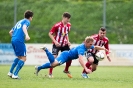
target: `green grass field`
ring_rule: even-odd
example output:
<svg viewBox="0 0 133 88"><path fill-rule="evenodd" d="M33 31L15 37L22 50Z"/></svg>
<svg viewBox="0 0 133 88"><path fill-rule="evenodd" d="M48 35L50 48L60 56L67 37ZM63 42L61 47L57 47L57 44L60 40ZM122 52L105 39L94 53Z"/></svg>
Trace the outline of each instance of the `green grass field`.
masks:
<svg viewBox="0 0 133 88"><path fill-rule="evenodd" d="M76 67L72 66L71 65L70 70L73 76L73 78L68 78L67 75L62 72L64 68L64 66L56 67L53 72L54 76L55 77L50 79L50 78L44 76L48 73L48 70L41 70L39 74L39 76L35 76L34 73L34 66L24 66L20 72L19 75L21 78L21 80L11 79L11 78L7 76L7 74L9 70L10 66L5 66L1 65L0 68L0 88L133 88L133 67L98 67L97 71L96 71L89 75L91 77L88 79L84 79L81 77L82 67L78 66Z"/></svg>

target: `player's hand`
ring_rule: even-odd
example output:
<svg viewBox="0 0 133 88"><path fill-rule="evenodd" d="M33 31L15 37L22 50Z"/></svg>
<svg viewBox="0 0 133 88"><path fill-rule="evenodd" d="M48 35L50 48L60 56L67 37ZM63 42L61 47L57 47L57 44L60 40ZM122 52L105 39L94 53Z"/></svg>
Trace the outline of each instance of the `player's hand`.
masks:
<svg viewBox="0 0 133 88"><path fill-rule="evenodd" d="M105 48L105 52L109 52L109 50Z"/></svg>
<svg viewBox="0 0 133 88"><path fill-rule="evenodd" d="M62 45L56 41L54 42L56 46L56 47L60 47Z"/></svg>
<svg viewBox="0 0 133 88"><path fill-rule="evenodd" d="M87 68L86 67L85 71L90 74L91 73L93 72L89 69Z"/></svg>
<svg viewBox="0 0 133 88"><path fill-rule="evenodd" d="M68 40L68 46L71 46L71 44Z"/></svg>
<svg viewBox="0 0 133 88"><path fill-rule="evenodd" d="M31 37L27 36L25 38L26 41L30 40L30 38Z"/></svg>
<svg viewBox="0 0 133 88"><path fill-rule="evenodd" d="M107 56L107 58L111 63L111 60L109 56Z"/></svg>

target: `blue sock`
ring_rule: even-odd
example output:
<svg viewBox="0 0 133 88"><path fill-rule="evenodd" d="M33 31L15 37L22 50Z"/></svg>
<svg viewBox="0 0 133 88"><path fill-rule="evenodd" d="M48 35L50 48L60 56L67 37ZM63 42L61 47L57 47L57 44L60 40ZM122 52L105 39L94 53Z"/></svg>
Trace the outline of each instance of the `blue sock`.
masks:
<svg viewBox="0 0 133 88"><path fill-rule="evenodd" d="M46 54L51 64L55 61L55 59L51 52L48 51L48 49L45 49Z"/></svg>
<svg viewBox="0 0 133 88"><path fill-rule="evenodd" d="M46 69L51 67L51 64L48 62L44 64L43 65L38 67L39 72L41 69Z"/></svg>
<svg viewBox="0 0 133 88"><path fill-rule="evenodd" d="M19 60L18 64L14 73L15 76L17 76L20 70L23 66L24 65L24 61L20 60Z"/></svg>
<svg viewBox="0 0 133 88"><path fill-rule="evenodd" d="M14 68L15 68L18 63L19 59L17 58L15 59L14 60L10 69L10 73L13 73Z"/></svg>

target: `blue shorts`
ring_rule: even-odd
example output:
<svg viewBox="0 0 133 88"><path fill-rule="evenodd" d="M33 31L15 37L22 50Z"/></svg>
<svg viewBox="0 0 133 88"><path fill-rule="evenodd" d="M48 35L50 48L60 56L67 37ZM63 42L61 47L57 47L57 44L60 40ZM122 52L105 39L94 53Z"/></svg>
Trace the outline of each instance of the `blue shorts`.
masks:
<svg viewBox="0 0 133 88"><path fill-rule="evenodd" d="M26 56L26 47L24 43L19 41L11 41L14 51L16 56Z"/></svg>
<svg viewBox="0 0 133 88"><path fill-rule="evenodd" d="M63 64L68 61L72 59L69 58L69 54L68 51L64 51L59 55L58 55L56 59L60 64L60 65Z"/></svg>

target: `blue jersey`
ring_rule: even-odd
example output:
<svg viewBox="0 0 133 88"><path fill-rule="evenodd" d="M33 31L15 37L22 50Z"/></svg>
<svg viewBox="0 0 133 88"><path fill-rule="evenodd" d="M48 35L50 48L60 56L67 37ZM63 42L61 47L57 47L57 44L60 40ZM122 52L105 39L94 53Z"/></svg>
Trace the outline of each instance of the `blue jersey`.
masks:
<svg viewBox="0 0 133 88"><path fill-rule="evenodd" d="M30 24L30 21L27 19L23 19L19 21L18 21L14 27L12 28L13 32L11 41L15 41L16 40L22 42L26 41L25 40L25 35L23 31L23 25L26 25L27 26L27 30Z"/></svg>
<svg viewBox="0 0 133 88"><path fill-rule="evenodd" d="M79 58L79 55L84 55L85 53L88 49L86 48L84 43L83 43L79 45L78 46L73 48L68 51L63 51L56 59L60 64L60 65L70 60L77 59ZM94 48L93 44L89 49L94 49Z"/></svg>
<svg viewBox="0 0 133 88"><path fill-rule="evenodd" d="M69 53L68 55L70 56L68 56L69 58L70 59L77 59L79 55L84 55L85 53L88 49L86 48L84 43L81 44L76 47L75 47L70 50L69 50L68 54ZM89 49L94 49L94 48L93 44Z"/></svg>

